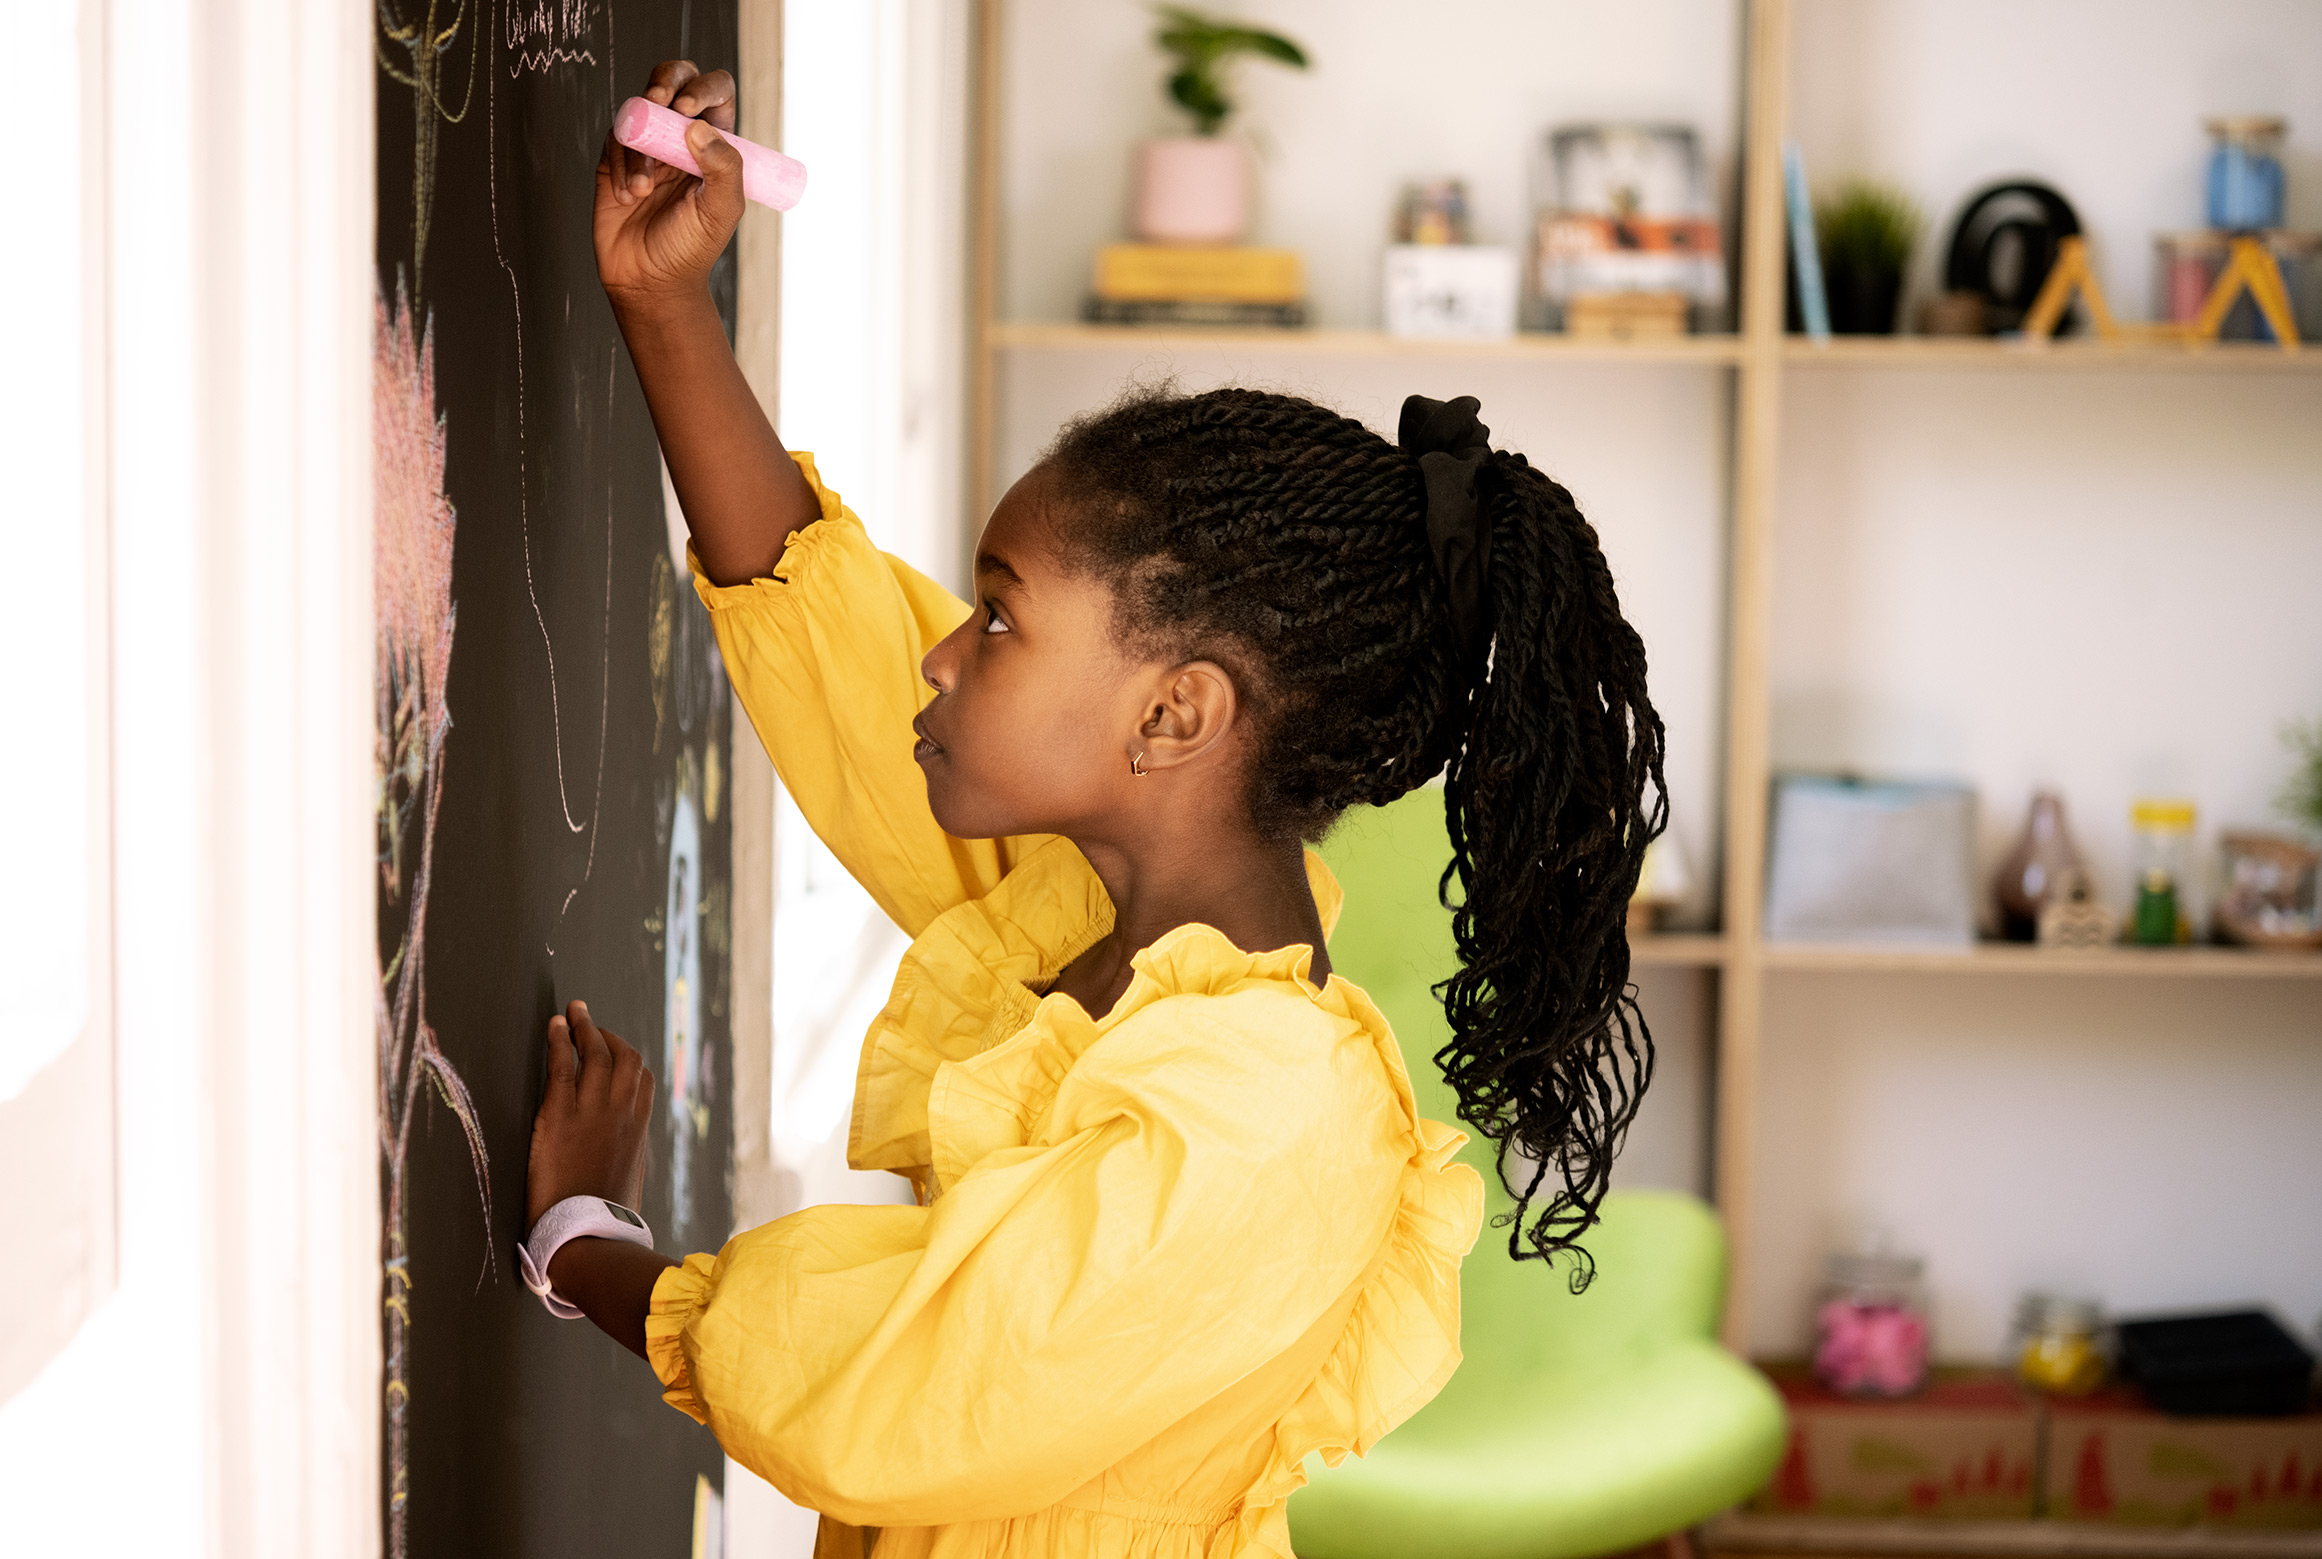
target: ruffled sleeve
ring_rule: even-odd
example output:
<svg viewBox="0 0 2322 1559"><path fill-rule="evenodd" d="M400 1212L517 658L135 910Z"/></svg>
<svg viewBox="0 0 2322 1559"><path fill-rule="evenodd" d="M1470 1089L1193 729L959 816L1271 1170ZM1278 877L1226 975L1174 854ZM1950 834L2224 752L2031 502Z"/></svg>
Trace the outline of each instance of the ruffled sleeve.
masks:
<svg viewBox="0 0 2322 1559"><path fill-rule="evenodd" d="M932 695L918 672L923 655L965 618L970 608L934 582L874 547L856 516L821 482L811 455L793 454L818 496L822 517L793 534L772 575L735 586L715 586L693 565L695 588L709 609L729 678L786 787L817 834L890 917L914 938L943 911L990 891L1021 853L1018 840L968 841L946 836L929 812L908 724Z"/></svg>
<svg viewBox="0 0 2322 1559"><path fill-rule="evenodd" d="M672 1403L710 1425L729 1453L798 1502L854 1525L907 1526L1019 1515L1047 1508L1297 1342L1371 1272L1351 1313L1374 1353L1415 1335L1397 1307L1435 1306L1435 1335L1455 1339L1459 1209L1437 1207L1442 1230L1413 1225L1414 1142L1407 1094L1382 1085L1374 1036L1278 980L1207 980L1175 995L1144 974L1123 1004L1137 1010L1101 1035L1069 999L1049 998L1022 1036L939 1077L936 1160L974 1159L931 1207L816 1207L738 1237L715 1258L697 1256L662 1277L648 1324L649 1353ZM1440 1347L1421 1346L1403 1361L1376 1355L1330 1389L1370 1423L1448 1370ZM1430 1245L1435 1293L1383 1273L1412 1239ZM991 1087L1009 1070L1054 1079L1046 1088Z"/></svg>

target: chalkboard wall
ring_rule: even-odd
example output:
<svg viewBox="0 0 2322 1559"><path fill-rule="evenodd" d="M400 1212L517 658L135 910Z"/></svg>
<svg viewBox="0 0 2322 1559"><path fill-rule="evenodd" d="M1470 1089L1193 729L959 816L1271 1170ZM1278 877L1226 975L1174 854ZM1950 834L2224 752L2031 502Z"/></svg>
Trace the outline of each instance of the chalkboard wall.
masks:
<svg viewBox="0 0 2322 1559"><path fill-rule="evenodd" d="M709 0L385 0L378 25L378 287L375 404L378 526L382 1193L386 1210L385 1530L392 1557L689 1554L700 1478L719 1488L723 1463L712 1437L660 1402L648 1369L585 1322L555 1322L516 1278L527 1144L540 1081L545 1019L574 996L645 1054L660 1080L644 1211L665 1251L715 1249L730 1230L730 702L706 618L676 558L651 422L594 274L590 235L593 172L613 109L662 57L735 63L736 8ZM721 304L731 324L731 257L720 273Z"/></svg>

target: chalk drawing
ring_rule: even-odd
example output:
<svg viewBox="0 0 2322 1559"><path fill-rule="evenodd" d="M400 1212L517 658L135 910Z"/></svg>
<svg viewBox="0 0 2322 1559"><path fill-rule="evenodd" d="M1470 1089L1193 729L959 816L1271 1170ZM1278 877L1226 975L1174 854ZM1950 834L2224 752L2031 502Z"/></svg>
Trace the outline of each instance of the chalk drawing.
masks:
<svg viewBox="0 0 2322 1559"><path fill-rule="evenodd" d="M546 950L554 956L554 933L593 872L597 825L601 812L609 701L610 655L604 657L600 690L600 715L593 795L586 823L575 815L566 772L561 701L554 640L548 627L534 571L529 505L531 477L527 374L522 289L504 244L499 217L497 108L499 72L487 71L487 199L495 259L507 282L512 312L516 382L519 535L528 600L547 660L552 739L561 814L569 833L590 835L589 852L581 879L567 888ZM612 590L611 478L608 468L606 584L599 642L609 644ZM584 22L589 14L586 6L559 8L536 5L526 14L561 14L568 9ZM610 417L615 360L607 358L607 412ZM505 35L512 48L521 33L513 11ZM607 111L609 124L611 87L608 60ZM510 77L522 73L511 67Z"/></svg>
<svg viewBox="0 0 2322 1559"><path fill-rule="evenodd" d="M533 570L529 512L530 478L527 380L521 286L503 243L499 217L498 184L497 85L487 88L487 127L490 144L487 155L489 179L488 199L495 257L507 280L513 314L519 476L518 485L520 533L528 597L547 657L552 727L560 805L568 831L578 834L587 826L574 817L565 773L561 713L553 643L545 619ZM605 733L600 720L598 773L600 791ZM607 606L609 615L610 587L608 574Z"/></svg>
<svg viewBox="0 0 2322 1559"><path fill-rule="evenodd" d="M677 798L670 840L664 929L665 1012L663 1068L673 1140L671 1168L674 1224L681 1228L691 1220L691 1161L696 1143L707 1137L710 1120L704 1087L701 1014L702 983L700 949L702 866L701 828L694 798L681 789Z"/></svg>
<svg viewBox="0 0 2322 1559"><path fill-rule="evenodd" d="M426 1095L446 1105L465 1135L486 1232L485 1272L491 1269L488 1154L469 1091L440 1049L426 1010L425 935L436 823L442 794L444 744L452 723L445 691L457 618L450 587L457 516L443 485L448 430L436 404L432 324L414 333L414 306L398 284L396 299L375 298L373 398L377 718L375 754L382 906L405 914L399 944L380 970L374 1010L380 1061L379 1110L387 1205L385 1217L386 1402L388 1422L389 1554L403 1559L408 1495L407 1380L410 1291L404 1186L413 1120Z"/></svg>
<svg viewBox="0 0 2322 1559"><path fill-rule="evenodd" d="M413 172L413 299L420 297L424 279L424 262L433 204L438 141L442 125L462 122L470 108L479 52L470 30L465 28L470 0L457 0L446 17L444 0L428 0L423 17L406 18L395 0L378 0L379 32L374 35L375 53L382 71L392 80L412 89L415 132ZM467 75L458 109L452 109L442 91L443 61L459 40L464 28L470 35ZM391 45L410 63L401 68L388 54Z"/></svg>
<svg viewBox="0 0 2322 1559"><path fill-rule="evenodd" d="M505 20L505 46L508 57L507 70L511 78L528 73L546 73L560 66L579 63L597 64L597 57L592 47L601 9L585 0L536 0L529 4L511 4Z"/></svg>

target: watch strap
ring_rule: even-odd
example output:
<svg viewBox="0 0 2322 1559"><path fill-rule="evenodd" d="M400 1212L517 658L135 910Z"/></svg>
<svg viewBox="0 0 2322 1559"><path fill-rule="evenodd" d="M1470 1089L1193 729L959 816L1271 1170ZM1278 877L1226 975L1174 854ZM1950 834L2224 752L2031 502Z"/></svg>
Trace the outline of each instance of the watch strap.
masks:
<svg viewBox="0 0 2322 1559"><path fill-rule="evenodd" d="M547 1273L555 1251L571 1239L589 1237L615 1239L652 1248L653 1236L641 1216L625 1207L596 1196L573 1196L557 1202L542 1215L518 1247L519 1263L525 1285L541 1298L546 1308L559 1319L577 1319L585 1313L556 1292Z"/></svg>

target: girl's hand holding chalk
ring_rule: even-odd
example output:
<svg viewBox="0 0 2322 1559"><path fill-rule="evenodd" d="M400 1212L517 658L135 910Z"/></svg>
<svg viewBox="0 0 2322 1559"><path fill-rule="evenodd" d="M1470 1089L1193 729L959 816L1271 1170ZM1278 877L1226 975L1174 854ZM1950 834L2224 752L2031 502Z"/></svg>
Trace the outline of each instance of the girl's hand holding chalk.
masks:
<svg viewBox="0 0 2322 1559"><path fill-rule="evenodd" d="M794 203L803 189L805 169L789 159L731 136L735 118L735 83L724 70L704 74L688 61L668 61L655 68L643 94L623 104L597 170L594 234L600 279L617 308L703 292L711 268L728 243L750 195L781 208Z"/></svg>
<svg viewBox="0 0 2322 1559"><path fill-rule="evenodd" d="M686 144L691 125L698 122L641 96L627 99L615 113L612 136L619 144L699 177L702 171ZM802 164L780 153L729 133L723 136L742 156L744 196L780 212L795 207L804 190L807 172Z"/></svg>

